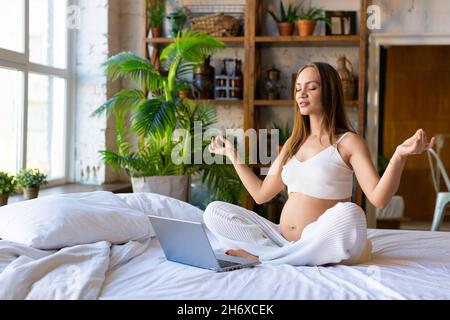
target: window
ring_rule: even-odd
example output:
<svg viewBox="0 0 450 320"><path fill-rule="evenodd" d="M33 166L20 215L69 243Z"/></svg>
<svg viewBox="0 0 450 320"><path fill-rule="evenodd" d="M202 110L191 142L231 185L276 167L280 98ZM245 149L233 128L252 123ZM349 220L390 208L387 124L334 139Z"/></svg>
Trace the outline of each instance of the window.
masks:
<svg viewBox="0 0 450 320"><path fill-rule="evenodd" d="M0 37L0 47L6 49L17 52L24 53L24 14L23 16L24 8L24 4L25 0L0 0L0 24L1 28Z"/></svg>
<svg viewBox="0 0 450 320"><path fill-rule="evenodd" d="M66 38L67 33L65 28L67 1L63 0L30 0L29 37L29 44L30 62L37 63L62 68L66 67Z"/></svg>
<svg viewBox="0 0 450 320"><path fill-rule="evenodd" d="M65 151L63 148L64 144L64 104L66 94L65 81L61 78L29 73L28 84L29 91L28 100L27 157L26 162L28 167L40 168L49 174L50 177L64 177L64 169L63 164L59 159L64 157Z"/></svg>
<svg viewBox="0 0 450 320"><path fill-rule="evenodd" d="M68 112L70 104L71 70L69 57L70 47L70 34L66 24L69 0L0 0L0 77L0 170L14 173L23 168L38 168L48 174L49 180L55 184L67 182L68 178L67 154L69 137L68 130Z"/></svg>
<svg viewBox="0 0 450 320"><path fill-rule="evenodd" d="M0 98L2 102L0 106L0 155L1 163L0 170L5 170L11 172L15 172L18 166L17 159L19 135L19 118L20 106L22 105L21 96L22 96L23 72L11 69L0 68Z"/></svg>

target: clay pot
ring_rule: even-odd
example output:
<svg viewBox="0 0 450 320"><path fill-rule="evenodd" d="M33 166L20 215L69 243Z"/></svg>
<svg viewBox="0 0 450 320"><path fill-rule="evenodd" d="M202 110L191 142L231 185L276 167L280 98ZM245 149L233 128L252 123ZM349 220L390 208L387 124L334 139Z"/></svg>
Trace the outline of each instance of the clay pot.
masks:
<svg viewBox="0 0 450 320"><path fill-rule="evenodd" d="M153 38L156 38L161 37L162 32L162 28L160 27L151 27L151 34Z"/></svg>
<svg viewBox="0 0 450 320"><path fill-rule="evenodd" d="M38 197L40 187L39 186L37 187L23 188L24 196L24 200L29 200L34 199Z"/></svg>
<svg viewBox="0 0 450 320"><path fill-rule="evenodd" d="M278 23L277 25L278 31L280 36L290 36L293 34L294 28L294 24L292 23L285 22L281 23Z"/></svg>
<svg viewBox="0 0 450 320"><path fill-rule="evenodd" d="M191 93L188 91L179 91L179 98L189 98L191 97Z"/></svg>
<svg viewBox="0 0 450 320"><path fill-rule="evenodd" d="M314 20L297 20L297 26L298 32L300 36L311 36L314 32L315 27L316 25L316 21Z"/></svg>
<svg viewBox="0 0 450 320"><path fill-rule="evenodd" d="M132 177L131 179L133 191L135 193L140 193L144 192L155 193L163 195L180 200L186 202L190 202L190 176L151 176L149 177Z"/></svg>
<svg viewBox="0 0 450 320"><path fill-rule="evenodd" d="M0 207L6 205L7 205L8 201L8 199L9 195L7 194L0 194Z"/></svg>

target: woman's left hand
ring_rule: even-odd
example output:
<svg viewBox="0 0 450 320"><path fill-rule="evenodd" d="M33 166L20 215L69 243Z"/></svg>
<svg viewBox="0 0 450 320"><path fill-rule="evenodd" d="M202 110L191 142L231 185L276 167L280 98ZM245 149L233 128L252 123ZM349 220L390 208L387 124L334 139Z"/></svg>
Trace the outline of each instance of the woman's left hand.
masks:
<svg viewBox="0 0 450 320"><path fill-rule="evenodd" d="M235 256L252 260L258 260L258 257L251 254L246 251L241 249L237 250L231 250L231 249L224 252L228 255Z"/></svg>
<svg viewBox="0 0 450 320"><path fill-rule="evenodd" d="M400 145L396 148L399 155L405 157L409 155L417 154L421 154L425 149L432 148L435 142L435 137L432 137L429 142L427 136L423 129L419 129L413 136L406 140Z"/></svg>

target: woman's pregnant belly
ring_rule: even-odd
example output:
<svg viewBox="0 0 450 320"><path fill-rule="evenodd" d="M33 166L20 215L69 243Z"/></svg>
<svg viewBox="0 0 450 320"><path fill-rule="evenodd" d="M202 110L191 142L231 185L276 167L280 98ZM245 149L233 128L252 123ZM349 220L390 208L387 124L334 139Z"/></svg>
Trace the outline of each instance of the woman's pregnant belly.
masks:
<svg viewBox="0 0 450 320"><path fill-rule="evenodd" d="M298 241L301 237L303 231L306 226L315 221L328 209L334 206L339 202L350 202L352 198L335 200L329 200L316 198L299 193L290 193L288 199L283 208L280 219L280 230L283 237L289 241Z"/></svg>

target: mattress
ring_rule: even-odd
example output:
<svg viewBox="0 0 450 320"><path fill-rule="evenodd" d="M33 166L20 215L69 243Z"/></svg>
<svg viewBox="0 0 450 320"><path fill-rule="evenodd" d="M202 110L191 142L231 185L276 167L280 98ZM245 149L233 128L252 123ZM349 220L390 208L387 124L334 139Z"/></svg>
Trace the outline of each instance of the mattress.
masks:
<svg viewBox="0 0 450 320"><path fill-rule="evenodd" d="M288 265L259 265L254 268L249 268L222 273L218 273L167 261L157 239L153 238L144 253L108 272L101 291L100 299L146 299L195 300L199 299L218 300L232 300L339 299L450 299L450 233L442 232L395 230L383 230L369 229L368 234L373 244L372 258L368 263L354 266L339 265L315 267L296 267ZM213 249L221 249L216 239L209 233Z"/></svg>

